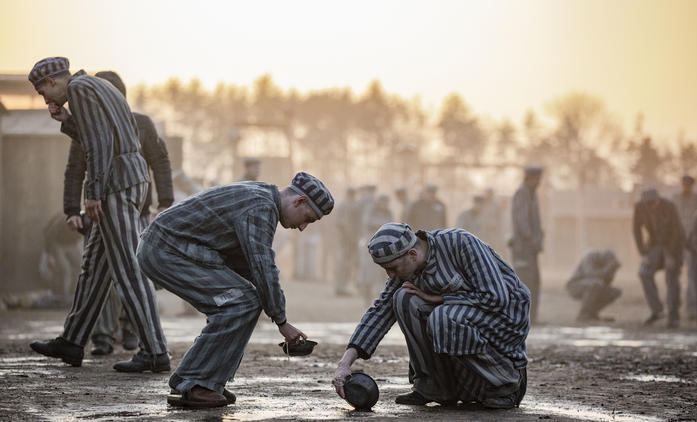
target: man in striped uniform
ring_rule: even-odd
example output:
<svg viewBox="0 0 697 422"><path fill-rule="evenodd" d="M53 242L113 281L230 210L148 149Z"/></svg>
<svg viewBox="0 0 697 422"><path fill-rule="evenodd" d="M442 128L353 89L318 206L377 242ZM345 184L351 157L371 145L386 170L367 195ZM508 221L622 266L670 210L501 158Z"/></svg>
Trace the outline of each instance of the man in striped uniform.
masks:
<svg viewBox="0 0 697 422"><path fill-rule="evenodd" d="M445 404L477 401L490 408L511 408L519 404L525 394L527 357L525 343L530 325L529 319L530 293L508 264L486 244L468 232L458 229L413 232L407 224L389 223L381 227L371 240L368 247L372 260L386 270L388 278L384 291L363 317L353 334L333 380L337 393L344 398L343 383L357 357L369 359L394 322L398 323L406 338L410 360L410 380L413 384L412 392L398 396L396 402L400 404L424 405L430 402Z"/></svg>
<svg viewBox="0 0 697 422"><path fill-rule="evenodd" d="M277 186L261 182L241 182L213 187L190 197L159 214L144 232L137 253L141 268L150 279L188 302L207 316L207 324L169 380L170 387L174 390L168 399L169 404L200 408L224 406L235 401L235 396L225 388L227 382L232 380L240 364L244 351L262 310L278 325L279 331L290 345L305 341L307 336L287 322L284 295L280 285L272 243L278 223L284 228L302 230L332 211L334 204L333 198L322 182L307 173L299 172L289 186L280 191Z"/></svg>
<svg viewBox="0 0 697 422"><path fill-rule="evenodd" d="M148 168L152 170L156 184L159 212L169 207L174 201L170 161L164 141L158 136L154 123L148 116L138 113L133 113L138 129L138 136L141 146L140 154L145 158ZM124 314L120 299L113 286L92 334L93 347L91 355L103 355L113 353L114 334L121 328L124 348L128 350L137 349L139 341L130 322ZM72 139L64 181L64 211L68 218L67 223L70 230L89 232L91 225L83 228L80 205L87 164L85 151L79 139ZM60 107L51 117L63 123L62 130L71 137L79 136L75 121L65 107ZM95 76L107 80L118 89L125 98L127 93L125 84L118 73L111 71L96 72ZM152 186L149 184L145 202L140 213L140 226L141 230L149 225L151 217L150 206L152 202Z"/></svg>
<svg viewBox="0 0 697 422"><path fill-rule="evenodd" d="M61 57L53 57L38 61L28 76L39 94L43 96L51 113L58 113L65 103L69 103L77 131L72 138L79 139L86 153L87 167L87 180L85 186L85 212L92 222L99 225L92 230L83 255L82 272L79 277L73 304L65 323L62 335L48 342L32 342L31 348L44 355L59 358L74 366L81 366L85 348L113 282L129 318L135 326L143 347L130 361L116 363L114 369L124 372L169 371L170 365L166 342L160 324L154 287L142 275L135 256L140 228L139 217L149 180L146 162L140 154L136 122L124 97L113 85L105 80L87 75L83 69L71 76L68 59ZM68 130L62 125L61 131Z"/></svg>

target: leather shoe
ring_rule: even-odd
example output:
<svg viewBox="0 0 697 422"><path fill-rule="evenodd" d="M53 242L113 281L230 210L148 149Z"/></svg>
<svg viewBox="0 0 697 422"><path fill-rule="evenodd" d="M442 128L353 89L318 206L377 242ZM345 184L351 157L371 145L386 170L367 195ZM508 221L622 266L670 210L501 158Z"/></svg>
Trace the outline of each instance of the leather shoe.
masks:
<svg viewBox="0 0 697 422"><path fill-rule="evenodd" d="M180 406L195 408L210 408L227 406L228 402L227 398L221 394L198 385L195 385L190 391L186 391L181 395Z"/></svg>
<svg viewBox="0 0 697 422"><path fill-rule="evenodd" d="M122 329L122 345L124 349L129 350L133 350L137 349L139 344L139 340L135 333L128 329Z"/></svg>
<svg viewBox="0 0 697 422"><path fill-rule="evenodd" d="M35 341L30 344L30 347L37 352L45 356L59 358L64 362L76 367L80 367L84 356L84 348L78 345L69 342L58 336L57 338L46 342Z"/></svg>
<svg viewBox="0 0 697 422"><path fill-rule="evenodd" d="M155 357L154 362L151 358L151 355L147 354L141 350L129 361L117 362L113 368L119 372L142 372L146 371L157 372L165 372L170 371L170 360L167 353L159 354Z"/></svg>
<svg viewBox="0 0 697 422"><path fill-rule="evenodd" d="M170 394L167 399L168 403L174 406L182 406L181 401L182 394L175 389L171 389ZM226 398L228 406L236 403L236 395L227 389L224 389L222 395Z"/></svg>
<svg viewBox="0 0 697 422"><path fill-rule="evenodd" d="M527 367L519 370L521 377L519 384L519 388L515 395L515 401L514 405L518 408L520 404L525 395L527 387Z"/></svg>
<svg viewBox="0 0 697 422"><path fill-rule="evenodd" d="M412 391L412 392L400 395L397 396L395 401L397 404L416 405L424 405L429 403L432 401L424 397L416 391Z"/></svg>
<svg viewBox="0 0 697 422"><path fill-rule="evenodd" d="M495 397L487 398L483 403L484 408L498 409L510 409L514 407L516 399L516 394L514 393L501 397Z"/></svg>
<svg viewBox="0 0 697 422"><path fill-rule="evenodd" d="M94 343L94 347L91 351L91 355L107 355L113 353L113 347L110 343L106 342L99 341L99 342Z"/></svg>

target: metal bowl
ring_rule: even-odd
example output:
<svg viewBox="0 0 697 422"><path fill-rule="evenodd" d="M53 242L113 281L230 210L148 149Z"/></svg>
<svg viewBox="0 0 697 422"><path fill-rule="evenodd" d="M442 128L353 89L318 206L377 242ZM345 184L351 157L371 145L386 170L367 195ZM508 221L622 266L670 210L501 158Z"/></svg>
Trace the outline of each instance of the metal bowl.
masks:
<svg viewBox="0 0 697 422"><path fill-rule="evenodd" d="M376 383L369 375L362 373L353 373L345 379L344 387L345 399L350 404L357 410L369 410L377 403L379 396L379 391Z"/></svg>
<svg viewBox="0 0 697 422"><path fill-rule="evenodd" d="M280 348L281 346L285 355L292 356L306 356L311 354L314 348L318 343L310 340L304 341L306 342L295 345L288 346L288 342L279 343Z"/></svg>

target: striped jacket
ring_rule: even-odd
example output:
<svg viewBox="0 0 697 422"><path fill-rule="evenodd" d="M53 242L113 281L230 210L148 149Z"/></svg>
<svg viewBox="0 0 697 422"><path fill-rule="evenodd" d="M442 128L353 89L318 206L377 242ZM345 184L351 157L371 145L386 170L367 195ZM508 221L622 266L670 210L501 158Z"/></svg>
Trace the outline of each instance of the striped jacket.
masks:
<svg viewBox="0 0 697 422"><path fill-rule="evenodd" d="M68 101L75 125L63 123L60 130L72 138L81 140L87 158L87 179L85 187L85 199L102 200L109 194L149 180L146 162L139 153L140 145L136 122L124 97L112 84L103 79L87 75L84 70L80 70L70 78L67 88Z"/></svg>
<svg viewBox="0 0 697 422"><path fill-rule="evenodd" d="M285 298L279 282L279 271L275 264L275 254L271 247L280 217L281 205L280 193L276 186L260 182L239 182L214 187L195 194L157 215L148 228L140 236L151 245L166 249L203 267L220 269L226 266L249 281L255 286L262 308L268 316L278 323L285 321Z"/></svg>
<svg viewBox="0 0 697 422"><path fill-rule="evenodd" d="M489 346L511 359L517 368L525 367L527 363L525 342L530 326L529 317L530 293L527 287L518 279L513 270L493 249L470 233L460 229L449 229L430 232L418 231L417 236L427 240L429 245L426 268L411 281L424 292L443 295L446 319L440 320L429 319L429 326L432 330L434 352L457 356L481 353ZM385 289L364 316L349 341L349 347L356 347L361 358L369 358L375 351L380 341L396 321L393 311L392 297L405 280L393 278L387 280Z"/></svg>
<svg viewBox="0 0 697 422"><path fill-rule="evenodd" d="M148 116L137 113L133 113L137 123L139 140L142 147L140 153L146 161L148 167L152 169L155 181L159 207L168 208L174 201L174 197L170 162L164 141L159 137L153 122ZM69 217L80 214L81 206L81 197L87 166L85 150L79 139L73 138L70 147L68 161L65 172L63 201L65 214ZM78 136L75 120L71 117L62 126L62 131L72 136ZM149 186L145 203L140 215L150 215L149 207L152 203L152 190Z"/></svg>

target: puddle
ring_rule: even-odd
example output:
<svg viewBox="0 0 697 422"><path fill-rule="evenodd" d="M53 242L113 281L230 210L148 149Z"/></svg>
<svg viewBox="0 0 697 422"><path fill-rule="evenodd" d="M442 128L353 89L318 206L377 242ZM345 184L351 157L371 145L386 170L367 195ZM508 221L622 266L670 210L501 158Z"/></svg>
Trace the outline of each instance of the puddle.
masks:
<svg viewBox="0 0 697 422"><path fill-rule="evenodd" d="M685 380L674 376L654 375L642 374L644 375L632 375L621 378L624 379L637 381L644 382L656 382L679 383L692 383L692 381Z"/></svg>
<svg viewBox="0 0 697 422"><path fill-rule="evenodd" d="M541 345L547 344L566 345L577 347L605 347L609 346L639 348L646 347L657 347L684 350L690 350L697 347L697 334L671 333L657 333L635 332L609 327L532 327L527 340L528 345L532 344Z"/></svg>
<svg viewBox="0 0 697 422"><path fill-rule="evenodd" d="M528 339L528 344L545 345L545 344L566 345L577 347L605 347L609 346L639 348L644 347L658 347L685 350L689 350L693 356L697 355L693 351L697 345L697 333L674 333L634 332L606 326L590 327L545 327L532 327ZM301 322L296 324L311 339L320 343L345 345L357 323L315 323ZM192 343L205 325L205 319L197 317L178 317L161 319L168 343ZM53 324L47 325L43 322L30 321L26 323L31 329L22 326L16 331L6 331L0 334L0 338L11 340L25 340L54 338L62 332L63 326ZM258 344L277 344L281 338L277 328L272 324L260 322L253 333L249 343ZM380 344L406 346L404 337L396 325L385 336Z"/></svg>

